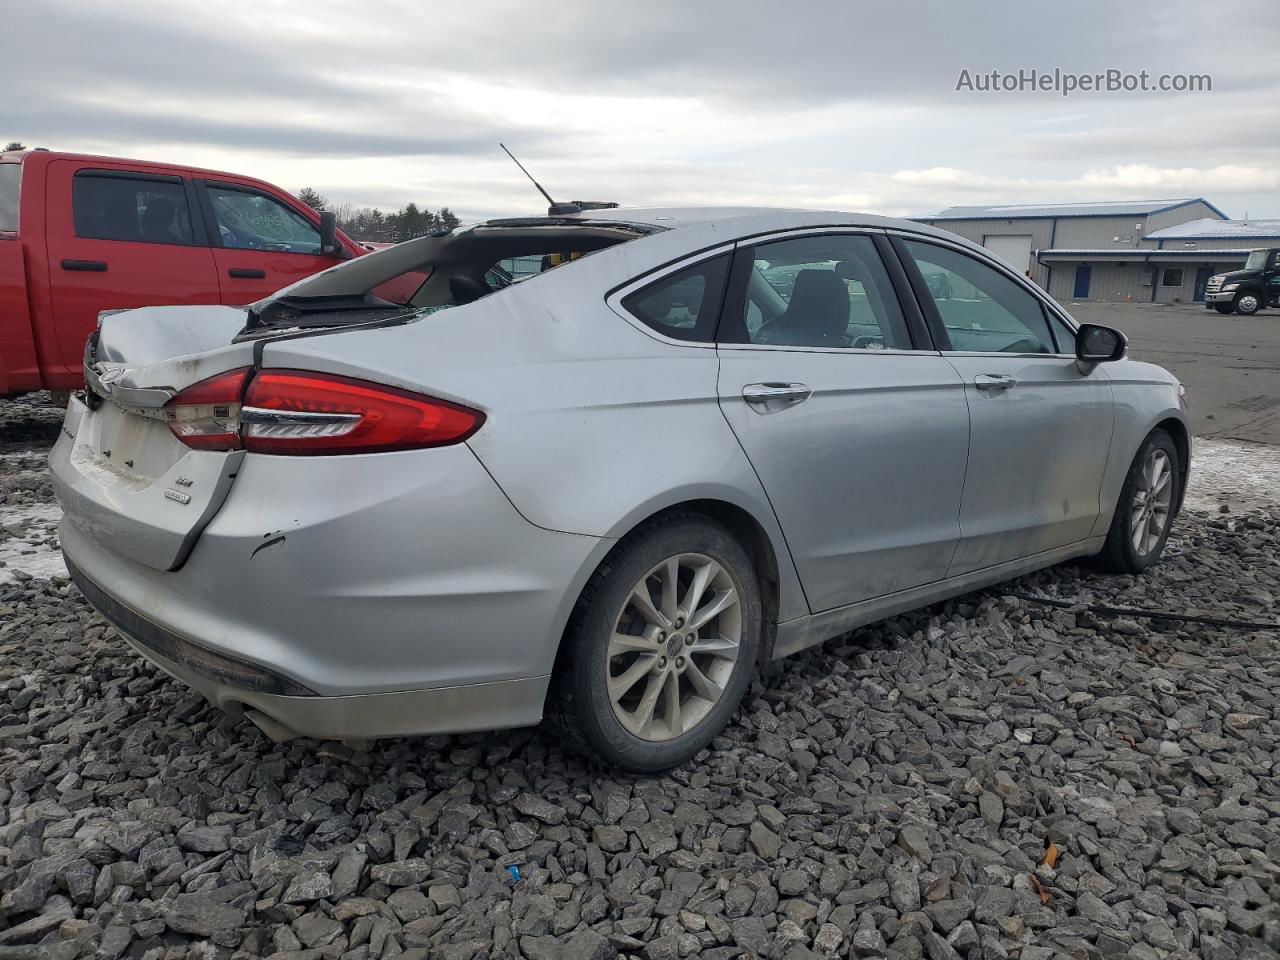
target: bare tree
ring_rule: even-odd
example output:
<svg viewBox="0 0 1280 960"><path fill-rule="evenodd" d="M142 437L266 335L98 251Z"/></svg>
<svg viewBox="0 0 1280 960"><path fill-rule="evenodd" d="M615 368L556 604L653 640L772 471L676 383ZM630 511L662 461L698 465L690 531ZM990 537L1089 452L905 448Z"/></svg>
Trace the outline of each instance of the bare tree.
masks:
<svg viewBox="0 0 1280 960"><path fill-rule="evenodd" d="M5 145L2 152L25 150L26 146L18 141L11 141Z"/></svg>

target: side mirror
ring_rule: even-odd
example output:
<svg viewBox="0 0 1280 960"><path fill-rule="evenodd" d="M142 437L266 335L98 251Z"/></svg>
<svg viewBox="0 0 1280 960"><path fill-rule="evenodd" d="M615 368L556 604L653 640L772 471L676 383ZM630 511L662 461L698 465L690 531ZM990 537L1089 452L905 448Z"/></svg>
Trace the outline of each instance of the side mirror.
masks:
<svg viewBox="0 0 1280 960"><path fill-rule="evenodd" d="M1113 328L1095 324L1084 323L1080 326L1076 335L1076 356L1079 363L1091 367L1099 363L1115 361L1124 358L1127 348L1127 339L1123 333Z"/></svg>
<svg viewBox="0 0 1280 960"><path fill-rule="evenodd" d="M323 211L320 214L320 254L331 256L341 256L343 251L337 240L336 231L336 217L333 212Z"/></svg>

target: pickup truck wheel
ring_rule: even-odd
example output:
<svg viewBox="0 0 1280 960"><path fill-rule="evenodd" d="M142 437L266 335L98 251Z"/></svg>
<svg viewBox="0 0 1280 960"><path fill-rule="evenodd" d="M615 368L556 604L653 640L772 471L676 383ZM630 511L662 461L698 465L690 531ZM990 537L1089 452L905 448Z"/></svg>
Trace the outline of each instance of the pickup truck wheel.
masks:
<svg viewBox="0 0 1280 960"><path fill-rule="evenodd" d="M1229 304L1219 303L1214 305L1217 312L1224 315L1233 313L1234 307Z"/></svg>
<svg viewBox="0 0 1280 960"><path fill-rule="evenodd" d="M725 528L699 516L682 516L641 528L623 540L587 584L570 627L548 707L549 718L571 744L604 762L637 773L655 773L686 761L710 742L737 709L754 671L763 618L756 572L749 554Z"/></svg>
<svg viewBox="0 0 1280 960"><path fill-rule="evenodd" d="M1260 307L1260 302L1257 296L1253 294L1246 293L1238 296L1235 301L1235 308L1236 312L1242 315L1251 315L1257 312Z"/></svg>

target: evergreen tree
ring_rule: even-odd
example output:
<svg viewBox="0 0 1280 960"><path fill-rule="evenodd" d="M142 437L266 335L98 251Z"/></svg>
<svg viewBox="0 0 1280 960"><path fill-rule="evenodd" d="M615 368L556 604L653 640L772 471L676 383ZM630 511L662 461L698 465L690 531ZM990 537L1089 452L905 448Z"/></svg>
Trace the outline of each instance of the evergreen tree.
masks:
<svg viewBox="0 0 1280 960"><path fill-rule="evenodd" d="M323 211L327 208L329 201L317 191L310 187L303 187L298 194L298 199L309 206L318 211Z"/></svg>

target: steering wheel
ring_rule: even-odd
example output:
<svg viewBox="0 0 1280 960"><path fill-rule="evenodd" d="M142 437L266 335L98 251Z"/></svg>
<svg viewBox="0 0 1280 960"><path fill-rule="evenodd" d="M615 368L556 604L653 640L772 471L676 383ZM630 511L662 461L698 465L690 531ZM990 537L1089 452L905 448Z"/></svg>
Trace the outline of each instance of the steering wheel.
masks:
<svg viewBox="0 0 1280 960"><path fill-rule="evenodd" d="M1022 338L1011 343L1002 348L1000 352L1019 353L1044 353L1043 346L1039 341L1032 338Z"/></svg>

